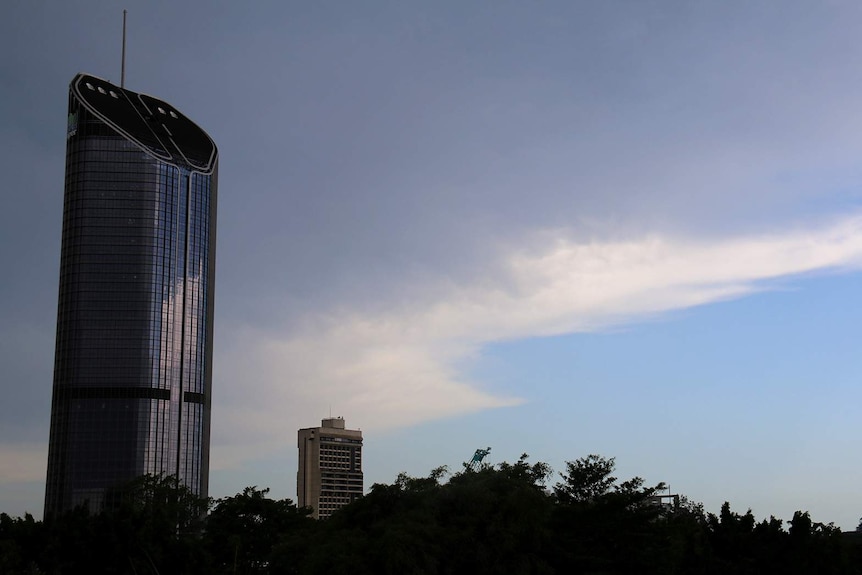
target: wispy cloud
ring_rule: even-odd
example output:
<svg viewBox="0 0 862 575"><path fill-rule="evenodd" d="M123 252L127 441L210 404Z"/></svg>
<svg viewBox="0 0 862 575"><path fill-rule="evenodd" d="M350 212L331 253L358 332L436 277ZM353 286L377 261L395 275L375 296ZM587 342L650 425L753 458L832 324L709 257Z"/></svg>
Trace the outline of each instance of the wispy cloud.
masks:
<svg viewBox="0 0 862 575"><path fill-rule="evenodd" d="M0 483L5 483L35 481L44 481L46 472L47 447L44 443L32 444L0 444Z"/></svg>
<svg viewBox="0 0 862 575"><path fill-rule="evenodd" d="M815 227L802 228L779 234L706 240L653 235L624 241L573 242L563 232L542 235L546 239L541 245L508 253L498 267L499 277L474 284L452 285L451 280L432 297L383 312L327 311L304 318L300 327L282 335L242 328L230 336L230 349L221 351L216 367L215 438L214 467L228 467L282 447L298 425L314 425L330 406L364 429L397 427L492 408L518 405L520 398L498 394L481 383L467 380L458 369L488 343L540 336L601 330L670 311L738 297L770 287L770 280L819 271L858 268L862 263L862 215Z"/></svg>

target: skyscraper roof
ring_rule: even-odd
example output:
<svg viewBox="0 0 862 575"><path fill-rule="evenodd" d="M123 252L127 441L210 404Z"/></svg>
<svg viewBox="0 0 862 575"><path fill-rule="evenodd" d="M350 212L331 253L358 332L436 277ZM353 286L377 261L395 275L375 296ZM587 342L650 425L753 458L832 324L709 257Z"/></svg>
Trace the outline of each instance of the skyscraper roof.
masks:
<svg viewBox="0 0 862 575"><path fill-rule="evenodd" d="M173 106L162 100L115 86L109 82L91 75L79 74L71 82L71 90L89 111L130 140L147 149L160 160L177 165L185 165L204 172L210 172L214 167L217 155L216 145L207 133Z"/></svg>

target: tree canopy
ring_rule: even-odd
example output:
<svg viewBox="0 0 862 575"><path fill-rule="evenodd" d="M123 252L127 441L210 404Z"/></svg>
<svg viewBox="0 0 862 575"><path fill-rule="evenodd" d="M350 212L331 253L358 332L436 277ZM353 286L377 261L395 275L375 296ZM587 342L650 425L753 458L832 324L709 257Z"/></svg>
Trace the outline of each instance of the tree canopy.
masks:
<svg viewBox="0 0 862 575"><path fill-rule="evenodd" d="M289 499L271 499L267 488L248 487L233 496L211 501L198 499L173 478L145 476L117 491L110 510L98 512L83 507L44 522L0 514L0 574L148 573L219 574L453 574L707 574L730 573L846 574L862 572L862 533L842 533L833 524L814 521L807 512L799 511L787 522L773 517L758 522L750 510L740 515L726 502L716 516L685 497L661 499L663 485L646 486L642 478L617 479L614 459L592 454L569 462L556 478L547 463L531 463L525 454L516 462L474 466L453 473L441 466L422 478L400 473L392 484L374 484L365 496L320 522L310 518L310 508L300 509Z"/></svg>

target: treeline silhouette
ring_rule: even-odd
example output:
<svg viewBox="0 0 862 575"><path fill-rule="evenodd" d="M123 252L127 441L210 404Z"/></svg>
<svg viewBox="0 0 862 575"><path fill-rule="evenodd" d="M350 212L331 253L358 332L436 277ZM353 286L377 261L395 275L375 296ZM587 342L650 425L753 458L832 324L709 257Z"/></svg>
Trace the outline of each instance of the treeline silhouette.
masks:
<svg viewBox="0 0 862 575"><path fill-rule="evenodd" d="M796 512L788 523L773 517L757 522L750 511L738 515L726 502L718 515L704 512L703 506L683 498L660 498L664 485L646 486L639 477L621 481L614 477L614 459L591 455L568 463L553 486L551 469L545 463L529 463L526 454L516 462L463 470L450 475L444 466L418 479L401 473L392 484L374 484L367 495L321 522L309 518L310 509L298 509L290 499L269 499L268 490L249 487L234 496L213 501L199 500L172 478L144 476L117 493L113 510L93 514L84 507L43 521L0 514L0 574L316 574L339 575L432 574L851 574L862 573L862 547L856 533L842 533L835 525L813 522L807 512Z"/></svg>

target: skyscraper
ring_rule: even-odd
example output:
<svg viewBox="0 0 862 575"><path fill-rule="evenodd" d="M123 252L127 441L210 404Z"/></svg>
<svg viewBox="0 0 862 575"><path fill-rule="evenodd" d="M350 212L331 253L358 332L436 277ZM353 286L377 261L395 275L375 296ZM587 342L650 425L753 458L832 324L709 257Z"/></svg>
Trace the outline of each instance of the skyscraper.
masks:
<svg viewBox="0 0 862 575"><path fill-rule="evenodd" d="M115 489L143 474L175 475L194 492L206 497L208 488L218 151L211 137L168 102L127 90L95 77L79 74L70 83L58 313L45 512L47 516L86 502L94 512L106 505Z"/></svg>
<svg viewBox="0 0 862 575"><path fill-rule="evenodd" d="M298 507L309 506L313 508L312 518L327 518L335 511L363 495L362 448L362 431L345 429L345 420L339 417L323 419L321 427L299 429L298 435L299 460L297 478Z"/></svg>

